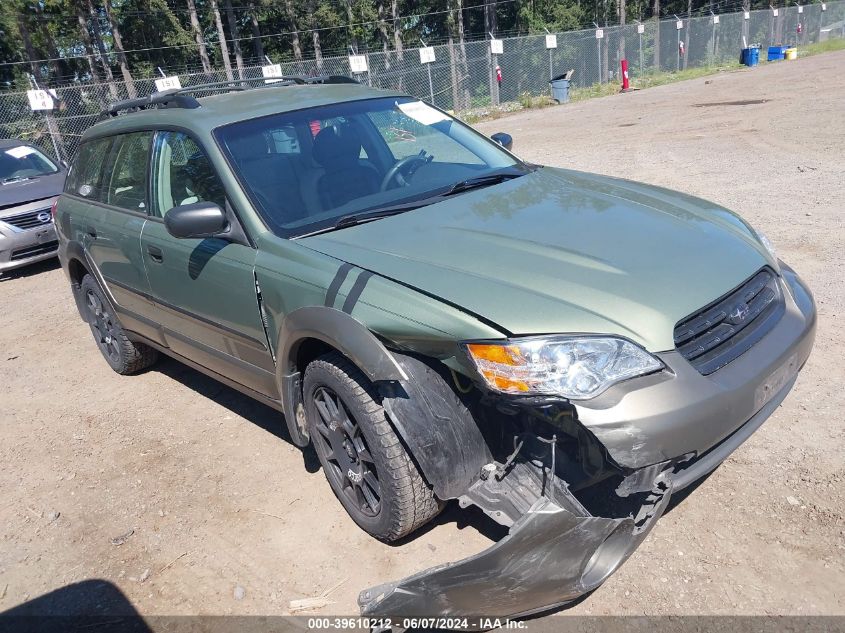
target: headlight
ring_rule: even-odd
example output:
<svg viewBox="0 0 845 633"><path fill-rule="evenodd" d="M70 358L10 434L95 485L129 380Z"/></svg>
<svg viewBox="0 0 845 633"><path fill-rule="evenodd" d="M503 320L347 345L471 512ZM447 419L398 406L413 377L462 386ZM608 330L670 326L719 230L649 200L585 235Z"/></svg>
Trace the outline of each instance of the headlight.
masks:
<svg viewBox="0 0 845 633"><path fill-rule="evenodd" d="M468 343L466 347L468 354L489 387L499 392L531 394L556 394L571 399L586 399L596 396L617 382L659 370L664 366L658 359L629 341L613 337L560 337L515 339L499 343Z"/></svg>

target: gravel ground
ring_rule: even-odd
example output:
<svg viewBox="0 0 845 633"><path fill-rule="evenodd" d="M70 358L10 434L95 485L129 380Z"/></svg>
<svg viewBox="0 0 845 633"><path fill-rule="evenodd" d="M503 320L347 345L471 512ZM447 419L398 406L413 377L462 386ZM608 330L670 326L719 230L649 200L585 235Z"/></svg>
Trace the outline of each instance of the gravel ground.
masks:
<svg viewBox="0 0 845 633"><path fill-rule="evenodd" d="M77 318L66 280L57 265L48 263L5 278L0 285L0 379L2 386L0 446L0 611L76 581L99 578L113 582L142 614L285 614L291 600L328 594L332 603L317 614L356 614L355 597L361 588L474 553L490 544L490 525L482 514L448 510L435 524L399 546L384 545L365 536L340 509L313 458L285 442L280 415L170 360L139 376L125 378L112 373L96 350L86 325ZM514 115L479 126L487 133L502 130L514 134L516 151L527 160L636 179L707 197L739 212L769 236L783 258L802 274L816 294L820 316L816 349L790 396L768 422L719 469L659 522L646 542L611 580L565 613L592 614L845 614L845 522L843 518L843 334L840 330L845 292L842 263L845 186L842 163L845 138L844 52L759 67L633 93Z"/></svg>

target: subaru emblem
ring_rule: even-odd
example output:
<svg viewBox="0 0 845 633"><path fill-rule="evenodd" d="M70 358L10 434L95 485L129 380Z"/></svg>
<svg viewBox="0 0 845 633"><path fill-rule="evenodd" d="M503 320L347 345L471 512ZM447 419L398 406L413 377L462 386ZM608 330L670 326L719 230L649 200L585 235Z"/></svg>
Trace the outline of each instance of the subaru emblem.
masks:
<svg viewBox="0 0 845 633"><path fill-rule="evenodd" d="M730 320L735 323L740 323L745 320L750 310L748 304L744 302L739 302L734 308L729 315Z"/></svg>

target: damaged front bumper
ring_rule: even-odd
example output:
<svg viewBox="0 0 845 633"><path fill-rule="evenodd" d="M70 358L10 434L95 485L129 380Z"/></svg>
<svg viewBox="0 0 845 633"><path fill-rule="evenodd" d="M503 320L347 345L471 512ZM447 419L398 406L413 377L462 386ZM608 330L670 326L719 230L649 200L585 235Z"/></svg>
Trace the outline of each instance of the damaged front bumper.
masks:
<svg viewBox="0 0 845 633"><path fill-rule="evenodd" d="M650 490L643 494L640 506L632 515L621 518L594 516L562 485L540 496L512 526L508 535L485 551L462 560L426 570L396 582L388 583L362 591L358 600L362 615L374 617L454 616L479 617L520 617L566 604L596 588L628 558L644 539L666 508L672 493L671 480L663 472L654 478ZM516 467L530 468L523 463Z"/></svg>
<svg viewBox="0 0 845 633"><path fill-rule="evenodd" d="M481 477L463 489L464 478L456 478L463 492L441 498L458 498L461 506L476 505L497 522L510 528L509 534L488 549L460 561L439 566L361 592L358 602L363 615L374 617L520 617L564 605L595 589L635 551L665 510L672 494L710 473L758 428L785 398L812 349L817 317L811 293L793 271L782 263L782 278L786 292L784 316L758 344L715 374L701 375L674 351L659 355L670 370L621 383L592 401L571 407L528 408L534 418L547 420L554 434L551 440L526 432L532 445L519 444L506 462L482 467ZM578 439L580 465L590 471L606 455L622 480L605 479L616 486L602 492L610 507L596 511L595 505L570 493L568 481L583 491L606 470L599 469L580 482L565 475L567 464L555 463L555 449L543 458L544 447L556 446L559 435ZM402 419L401 403L412 401L386 398L393 418ZM475 463L451 456L447 463L466 461L466 470ZM424 446L442 448L443 442L427 441ZM458 439L447 446L462 447L465 443ZM524 414L513 408L514 417Z"/></svg>

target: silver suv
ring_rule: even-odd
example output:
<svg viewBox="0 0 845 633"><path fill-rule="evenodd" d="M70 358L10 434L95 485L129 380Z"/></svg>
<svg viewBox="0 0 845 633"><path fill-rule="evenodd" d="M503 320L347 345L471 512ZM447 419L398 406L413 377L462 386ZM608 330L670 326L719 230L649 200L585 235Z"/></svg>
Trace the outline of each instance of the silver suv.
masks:
<svg viewBox="0 0 845 633"><path fill-rule="evenodd" d="M0 273L32 263L56 256L58 244L51 211L52 206L63 189L66 170L33 146L18 140L0 139Z"/></svg>

